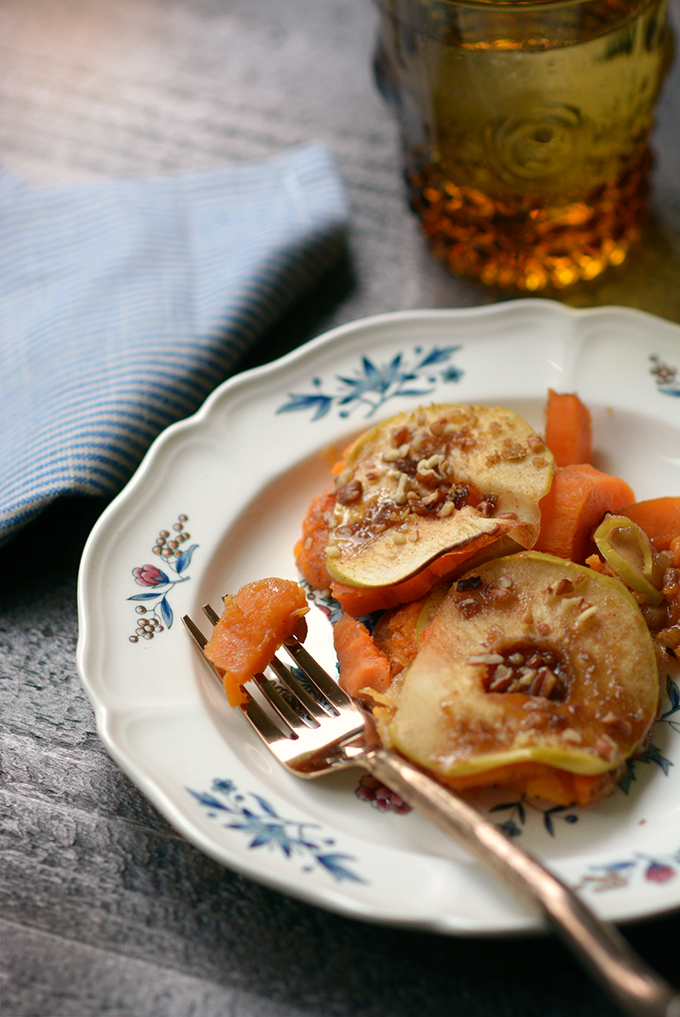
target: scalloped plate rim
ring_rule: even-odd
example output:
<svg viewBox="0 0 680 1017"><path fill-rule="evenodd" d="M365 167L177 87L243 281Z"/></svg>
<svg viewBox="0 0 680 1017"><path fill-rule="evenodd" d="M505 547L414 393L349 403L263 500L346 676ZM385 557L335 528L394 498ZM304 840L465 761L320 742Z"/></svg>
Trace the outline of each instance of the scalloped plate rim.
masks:
<svg viewBox="0 0 680 1017"><path fill-rule="evenodd" d="M475 935L522 933L542 928L541 923L531 915L516 914L510 920L488 922L477 927L467 927L450 915L417 917L397 914L366 902L348 898L331 883L327 888L284 877L262 864L260 858L236 857L201 831L171 795L165 792L154 775L141 770L120 745L111 724L114 711L94 688L90 675L92 646L96 641L96 626L89 612L87 600L91 569L99 547L119 512L124 511L159 463L173 442L182 442L190 435L199 433L206 423L232 395L271 377L285 376L287 369L317 356L320 352L340 343L343 338L367 331L377 334L395 324L450 320L455 331L456 322L488 317L497 320L501 329L505 318L530 307L533 313L575 321L579 319L621 317L645 323L652 330L676 340L680 355L680 327L643 311L621 307L573 308L542 298L526 298L471 308L405 310L374 315L337 326L277 360L234 376L217 387L193 415L170 426L155 439L133 477L103 513L89 537L83 554L78 581L79 636L77 650L77 664L82 683L94 709L98 732L110 755L179 832L202 851L221 863L257 881L316 905L364 920L415 927L448 934ZM656 906L634 904L613 909L613 920L628 921L648 917L680 906L680 890L677 898L657 902Z"/></svg>

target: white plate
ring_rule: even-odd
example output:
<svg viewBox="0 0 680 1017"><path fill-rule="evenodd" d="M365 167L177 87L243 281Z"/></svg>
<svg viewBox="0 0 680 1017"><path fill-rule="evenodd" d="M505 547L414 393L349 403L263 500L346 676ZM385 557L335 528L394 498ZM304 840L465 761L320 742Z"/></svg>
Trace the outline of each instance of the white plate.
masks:
<svg viewBox="0 0 680 1017"><path fill-rule="evenodd" d="M230 868L308 902L361 918L459 934L499 933L537 928L539 923L469 857L418 815L383 811L355 794L361 770L310 783L291 777L269 755L212 682L181 623L182 613L201 618L201 606L253 579L273 575L296 578L293 550L308 503L326 485L329 448L342 445L348 434L419 403L432 401L504 403L540 429L547 388L578 392L593 414L597 467L626 477L639 498L680 494L680 328L646 314L617 308L576 311L536 298L467 310L419 311L382 315L337 328L279 361L234 378L218 388L194 417L168 428L153 445L136 475L100 519L86 547L79 580L79 670L96 714L99 733L112 756L172 824L198 848ZM507 794L488 803L503 806L491 814L587 898L601 916L618 921L655 914L680 905L680 707L666 700L667 716L656 724L649 761L636 763L630 787L589 810L541 810ZM329 623L321 611L312 609L310 649L333 668ZM161 530L192 535L178 544L183 557L167 560L151 552ZM164 572L167 584L140 586L133 571L148 565ZM129 641L140 619L153 617L161 621L153 637Z"/></svg>

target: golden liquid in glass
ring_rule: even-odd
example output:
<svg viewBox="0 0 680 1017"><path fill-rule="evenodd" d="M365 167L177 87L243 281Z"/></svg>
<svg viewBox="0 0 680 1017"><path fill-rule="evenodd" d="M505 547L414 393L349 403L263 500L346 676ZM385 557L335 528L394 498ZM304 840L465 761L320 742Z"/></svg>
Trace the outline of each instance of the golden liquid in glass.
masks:
<svg viewBox="0 0 680 1017"><path fill-rule="evenodd" d="M455 273L474 276L489 284L536 291L548 286L561 288L598 275L609 265L621 264L647 216L648 174L651 162L648 143L660 83L669 60L670 36L666 27L665 0L645 4L632 11L624 0L565 5L545 14L537 3L528 11L516 10L522 5L464 6L421 3L430 21L415 15L415 0L389 2L383 10L382 59L388 70L388 86L400 109L411 201L434 251ZM397 7L410 8L404 21L395 16ZM437 6L443 13L438 22L431 17Z"/></svg>

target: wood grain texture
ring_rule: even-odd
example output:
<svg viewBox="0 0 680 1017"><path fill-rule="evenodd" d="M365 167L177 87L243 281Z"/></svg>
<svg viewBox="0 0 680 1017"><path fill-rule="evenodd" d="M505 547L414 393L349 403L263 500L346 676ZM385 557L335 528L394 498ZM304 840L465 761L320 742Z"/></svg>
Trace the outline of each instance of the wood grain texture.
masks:
<svg viewBox="0 0 680 1017"><path fill-rule="evenodd" d="M110 760L97 737L90 707L75 672L77 566L84 541L103 504L94 500L68 499L54 505L0 552L0 698L3 739L2 1017L148 1017L252 1017L613 1017L614 1011L554 939L458 940L362 924L303 905L223 869L182 840ZM0 8L0 160L41 187L109 175L165 173L254 159L311 139L326 141L335 153L352 208L347 259L265 337L244 363L264 362L333 325L370 313L413 307L476 305L507 296L449 276L426 252L415 221L405 206L396 128L374 88L370 72L375 16L368 0L4 0ZM680 75L677 64L667 82L656 131L656 222L651 241L623 273L570 300L574 303L632 303L680 319L678 238L680 234ZM628 931L637 949L669 978L675 977L680 924L672 915Z"/></svg>

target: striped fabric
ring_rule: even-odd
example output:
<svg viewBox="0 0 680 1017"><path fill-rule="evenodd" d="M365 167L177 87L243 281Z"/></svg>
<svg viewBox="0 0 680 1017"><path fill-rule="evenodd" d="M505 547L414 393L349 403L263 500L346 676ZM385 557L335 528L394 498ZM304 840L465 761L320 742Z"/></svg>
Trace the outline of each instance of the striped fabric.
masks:
<svg viewBox="0 0 680 1017"><path fill-rule="evenodd" d="M32 189L11 173L0 174L0 544L59 495L78 493L111 496L125 484L154 437L171 422L194 412L208 393L234 369L241 355L341 253L346 225L346 203L328 152L320 145L309 145L261 162L164 178L120 179L42 190Z"/></svg>

